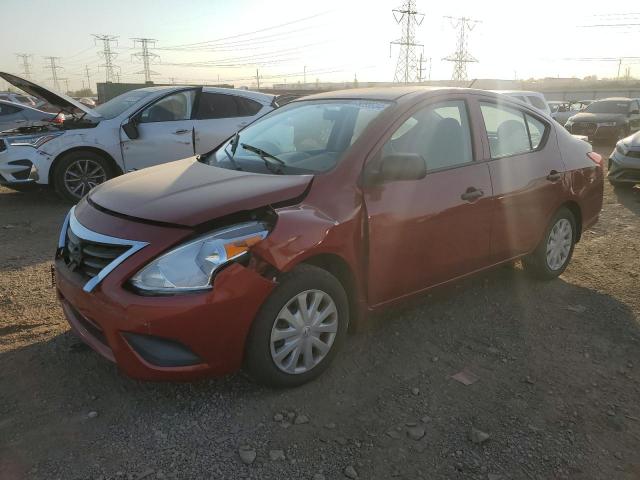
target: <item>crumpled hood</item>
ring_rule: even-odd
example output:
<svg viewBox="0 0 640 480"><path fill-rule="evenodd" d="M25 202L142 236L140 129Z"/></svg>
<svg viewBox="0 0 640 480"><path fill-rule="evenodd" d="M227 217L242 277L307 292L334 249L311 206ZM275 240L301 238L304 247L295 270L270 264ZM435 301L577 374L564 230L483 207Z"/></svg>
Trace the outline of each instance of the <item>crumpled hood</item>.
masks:
<svg viewBox="0 0 640 480"><path fill-rule="evenodd" d="M194 226L227 215L294 199L302 195L313 179L313 175L270 175L224 169L203 164L193 157L148 168L117 177L93 189L89 195L90 202L113 212L137 218L186 226Z"/></svg>
<svg viewBox="0 0 640 480"><path fill-rule="evenodd" d="M600 122L621 121L626 118L624 114L606 113L595 113L581 112L569 118L570 121L575 122Z"/></svg>

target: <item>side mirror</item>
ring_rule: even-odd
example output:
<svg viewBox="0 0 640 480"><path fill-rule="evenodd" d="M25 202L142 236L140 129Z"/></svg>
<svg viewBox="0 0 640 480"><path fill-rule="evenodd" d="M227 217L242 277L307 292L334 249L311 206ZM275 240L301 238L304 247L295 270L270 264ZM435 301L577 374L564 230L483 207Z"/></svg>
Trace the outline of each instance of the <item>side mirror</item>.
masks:
<svg viewBox="0 0 640 480"><path fill-rule="evenodd" d="M137 122L134 118L130 118L126 123L122 125L122 128L129 139L136 139L140 137L139 131L137 127Z"/></svg>
<svg viewBox="0 0 640 480"><path fill-rule="evenodd" d="M392 181L413 180L418 180L426 177L426 163L424 159L421 155L409 153L395 153L384 156L379 162L374 162L370 171L365 173L365 184L378 184Z"/></svg>

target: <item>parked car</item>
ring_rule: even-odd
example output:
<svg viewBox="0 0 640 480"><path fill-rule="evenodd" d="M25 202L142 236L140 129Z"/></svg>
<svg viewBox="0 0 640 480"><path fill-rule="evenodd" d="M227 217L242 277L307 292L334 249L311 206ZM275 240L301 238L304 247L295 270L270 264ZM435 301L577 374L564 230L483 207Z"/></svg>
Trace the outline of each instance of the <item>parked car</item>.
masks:
<svg viewBox="0 0 640 480"><path fill-rule="evenodd" d="M11 130L23 127L29 127L46 124L53 122L58 123L63 123L64 116L46 112L44 112L28 106L7 101L0 100L0 131Z"/></svg>
<svg viewBox="0 0 640 480"><path fill-rule="evenodd" d="M96 185L120 174L210 151L243 127L276 107L275 96L254 92L220 88L172 86L166 87L150 87L127 92L93 109L69 97L10 74L0 72L0 77L24 91L40 97L69 114L63 124L28 131L0 134L0 173L5 183L16 184L34 181L41 184L52 184L61 196L75 203Z"/></svg>
<svg viewBox="0 0 640 480"><path fill-rule="evenodd" d="M498 93L514 98L534 107L535 108L549 115L552 113L543 94L538 92L514 90L496 90L493 92Z"/></svg>
<svg viewBox="0 0 640 480"><path fill-rule="evenodd" d="M96 101L91 98L87 97L83 97L78 99L79 102L86 106L93 108L96 106Z"/></svg>
<svg viewBox="0 0 640 480"><path fill-rule="evenodd" d="M30 107L37 108L38 105L34 98L29 95L22 94L13 92L0 92L0 100L25 105Z"/></svg>
<svg viewBox="0 0 640 480"><path fill-rule="evenodd" d="M259 382L280 386L300 385L316 377L332 362L350 327L362 321L366 313L499 264L523 257L526 270L545 280L555 278L565 270L583 231L596 222L602 205L603 179L601 157L540 111L489 92L465 89L405 87L348 90L303 97L267 114L211 152L116 178L96 187L69 212L61 231L55 263L58 297L74 331L101 355L114 362L127 374L140 379L179 380L230 373L244 365Z"/></svg>
<svg viewBox="0 0 640 480"><path fill-rule="evenodd" d="M564 125L570 117L583 110L593 102L580 100L579 101L559 102L548 102L551 109L551 115L556 121L562 125Z"/></svg>
<svg viewBox="0 0 640 480"><path fill-rule="evenodd" d="M636 184L640 184L640 131L626 138L618 141L615 148L610 156L608 164L608 178L611 184L615 187L632 187Z"/></svg>
<svg viewBox="0 0 640 480"><path fill-rule="evenodd" d="M597 140L618 140L627 137L630 133L640 130L640 105L637 99L623 98L609 98L595 101L579 113L570 117L564 126L572 133L587 136L590 141Z"/></svg>

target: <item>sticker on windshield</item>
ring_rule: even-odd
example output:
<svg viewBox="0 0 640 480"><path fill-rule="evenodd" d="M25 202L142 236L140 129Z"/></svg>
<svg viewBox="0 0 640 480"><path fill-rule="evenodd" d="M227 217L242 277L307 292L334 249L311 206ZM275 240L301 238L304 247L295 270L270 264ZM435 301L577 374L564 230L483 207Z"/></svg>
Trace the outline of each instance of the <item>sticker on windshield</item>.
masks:
<svg viewBox="0 0 640 480"><path fill-rule="evenodd" d="M382 110L388 106L388 103L384 102L359 101L354 101L353 104L359 108L373 110Z"/></svg>

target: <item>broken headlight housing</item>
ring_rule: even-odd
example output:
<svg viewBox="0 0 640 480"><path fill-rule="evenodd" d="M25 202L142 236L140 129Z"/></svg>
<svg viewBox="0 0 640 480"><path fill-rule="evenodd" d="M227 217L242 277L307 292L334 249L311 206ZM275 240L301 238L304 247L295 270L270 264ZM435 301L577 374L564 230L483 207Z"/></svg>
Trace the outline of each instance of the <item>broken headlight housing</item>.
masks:
<svg viewBox="0 0 640 480"><path fill-rule="evenodd" d="M248 222L212 232L189 241L174 248L152 261L131 278L130 283L133 287L142 292L154 294L168 294L206 290L212 288L212 278L222 267L248 253L249 249L268 235L268 229L266 224L259 222Z"/></svg>

